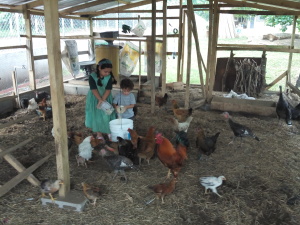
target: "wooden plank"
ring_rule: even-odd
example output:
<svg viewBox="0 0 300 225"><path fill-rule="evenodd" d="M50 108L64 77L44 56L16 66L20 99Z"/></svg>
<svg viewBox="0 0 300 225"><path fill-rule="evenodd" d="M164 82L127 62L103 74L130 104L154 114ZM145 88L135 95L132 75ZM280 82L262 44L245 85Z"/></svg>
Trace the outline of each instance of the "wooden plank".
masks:
<svg viewBox="0 0 300 225"><path fill-rule="evenodd" d="M15 46L10 46L0 47L0 50L12 49L21 48L27 48L27 46L25 45L17 45Z"/></svg>
<svg viewBox="0 0 300 225"><path fill-rule="evenodd" d="M18 88L17 77L16 71L15 69L12 73L12 80L14 93L16 93L16 100L14 106L16 106L20 108L20 103L19 92Z"/></svg>
<svg viewBox="0 0 300 225"><path fill-rule="evenodd" d="M69 159L67 141L66 114L65 105L65 100L61 97L65 95L64 94L63 80L62 67L61 52L60 41L59 20L58 9L58 1L48 0L44 0L44 5L46 36L48 59L49 72L50 82L51 98L55 139L56 160L57 168L58 179L64 180L64 186L60 189L59 193L60 197L65 197L70 190L70 182Z"/></svg>
<svg viewBox="0 0 300 225"><path fill-rule="evenodd" d="M60 11L61 16L62 15L71 13L75 11L77 11L81 9L85 9L90 7L97 6L97 5L106 3L112 1L110 0L101 0L103 1L98 1L90 2L82 4L67 8L67 9Z"/></svg>
<svg viewBox="0 0 300 225"><path fill-rule="evenodd" d="M151 28L152 26L151 33L151 38L150 36L151 43L151 47L148 53L148 57L150 57L150 62L147 66L147 68L150 67L150 70L147 71L151 74L149 74L151 78L151 113L154 114L155 110L155 62L156 44L156 0L152 0L152 19Z"/></svg>
<svg viewBox="0 0 300 225"><path fill-rule="evenodd" d="M14 151L19 148L25 145L31 141L33 140L30 138L26 140L25 140L22 142L6 150L1 150L0 148L0 157L1 157L13 151Z"/></svg>
<svg viewBox="0 0 300 225"><path fill-rule="evenodd" d="M288 71L286 71L283 73L274 80L269 84L265 87L265 90L267 90L277 83L279 81L285 77L287 76Z"/></svg>
<svg viewBox="0 0 300 225"><path fill-rule="evenodd" d="M182 56L183 48L183 37L184 32L183 25L183 14L184 16L182 5L182 0L180 0L179 3L180 7L179 12L179 33L180 35L178 39L178 44L177 67L177 80L175 81L182 81L183 74L182 76L183 67L182 69L183 62L181 63L182 59L183 60Z"/></svg>
<svg viewBox="0 0 300 225"><path fill-rule="evenodd" d="M297 24L297 18L299 17L295 16L294 15L293 21L292 36L291 35L290 48L292 49L294 48L295 36L295 32ZM287 71L288 71L286 79L286 81L291 82L291 70L293 54L291 51L289 54L288 67Z"/></svg>
<svg viewBox="0 0 300 225"><path fill-rule="evenodd" d="M134 20L138 20L137 17L117 17L115 18L93 18L93 20L106 20L104 21L109 20L123 20L121 21L125 20L124 21L128 20L130 21ZM172 17L168 17L167 19L173 20L178 19L180 18L176 16ZM152 20L152 17L141 17L142 20ZM156 20L163 20L163 17L159 16L160 17L156 17Z"/></svg>
<svg viewBox="0 0 300 225"><path fill-rule="evenodd" d="M15 157L10 154L6 154L3 158L13 167L19 172L21 173L22 172L27 169L15 158ZM39 181L34 175L30 174L26 179L32 184L35 186L37 186L41 183ZM2 152L1 148L0 147L0 152Z"/></svg>
<svg viewBox="0 0 300 225"><path fill-rule="evenodd" d="M0 188L0 197L1 197L18 184L22 181L27 177L40 166L44 163L50 158L52 154L49 154L49 155L40 160L22 172L6 183L2 186ZM39 181L38 186L40 183Z"/></svg>
<svg viewBox="0 0 300 225"><path fill-rule="evenodd" d="M276 103L272 101L252 100L243 99L227 98L216 96L214 96L211 102L211 109L216 110L227 111L238 112L242 112L246 113L259 115L264 116L276 116Z"/></svg>
<svg viewBox="0 0 300 225"><path fill-rule="evenodd" d="M219 44L216 46L221 47L234 47L247 48L251 47L252 48L277 48L290 49L290 46L284 45L261 45L245 44Z"/></svg>
<svg viewBox="0 0 300 225"><path fill-rule="evenodd" d="M3 124L0 124L0 129L11 126L11 125L22 122L26 120L29 120L35 117L37 117L37 115L27 115L21 118L19 118L15 120L13 120Z"/></svg>
<svg viewBox="0 0 300 225"><path fill-rule="evenodd" d="M18 97L15 95L11 96L8 96L0 98L0 102L3 102L4 101L16 99Z"/></svg>
<svg viewBox="0 0 300 225"><path fill-rule="evenodd" d="M263 11L245 10L220 10L220 13L231 14L239 14L244 15L242 14L253 15L297 15L300 13L296 11L294 12L288 11Z"/></svg>
<svg viewBox="0 0 300 225"><path fill-rule="evenodd" d="M287 84L292 90L294 92L299 96L300 96L300 90L292 84L289 82L287 82Z"/></svg>

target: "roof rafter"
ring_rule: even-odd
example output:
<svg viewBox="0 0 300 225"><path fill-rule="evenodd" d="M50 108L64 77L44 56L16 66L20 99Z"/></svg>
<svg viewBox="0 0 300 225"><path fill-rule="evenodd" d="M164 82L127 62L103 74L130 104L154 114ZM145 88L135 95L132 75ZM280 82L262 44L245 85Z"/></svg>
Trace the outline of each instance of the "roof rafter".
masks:
<svg viewBox="0 0 300 225"><path fill-rule="evenodd" d="M104 0L100 1L96 0L97 1L90 2L83 4L78 5L59 11L60 14L63 15L69 14L75 11L76 11L87 8L102 4L114 1L112 0ZM86 14L88 13L83 13Z"/></svg>

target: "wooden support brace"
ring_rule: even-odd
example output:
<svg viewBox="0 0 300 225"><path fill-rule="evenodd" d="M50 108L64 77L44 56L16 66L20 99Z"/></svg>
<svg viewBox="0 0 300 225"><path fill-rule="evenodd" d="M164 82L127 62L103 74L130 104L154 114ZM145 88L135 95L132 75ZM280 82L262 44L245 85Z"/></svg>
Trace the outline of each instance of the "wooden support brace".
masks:
<svg viewBox="0 0 300 225"><path fill-rule="evenodd" d="M0 147L0 157L2 157L11 152L23 146L33 140L30 138L20 143L15 146L3 151L3 149L2 151Z"/></svg>
<svg viewBox="0 0 300 225"><path fill-rule="evenodd" d="M288 73L287 72L286 70L285 72L278 77L273 81L265 87L265 90L267 90L277 83L279 81L285 77L286 77Z"/></svg>
<svg viewBox="0 0 300 225"><path fill-rule="evenodd" d="M2 186L0 188L0 197L7 193L10 190L18 184L24 179L30 175L35 170L45 162L53 155L51 154L48 155L31 166L22 172L6 183ZM38 186L40 183L41 182L38 182Z"/></svg>
<svg viewBox="0 0 300 225"><path fill-rule="evenodd" d="M300 90L295 86L289 82L287 82L287 84L292 90L294 92L299 96L300 96Z"/></svg>

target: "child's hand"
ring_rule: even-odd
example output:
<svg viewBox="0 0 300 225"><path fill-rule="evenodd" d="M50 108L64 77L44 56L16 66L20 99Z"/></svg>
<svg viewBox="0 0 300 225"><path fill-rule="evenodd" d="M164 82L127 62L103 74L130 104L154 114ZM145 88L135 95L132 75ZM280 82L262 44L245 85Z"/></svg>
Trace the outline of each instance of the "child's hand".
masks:
<svg viewBox="0 0 300 225"><path fill-rule="evenodd" d="M98 100L97 108L100 108L101 107L101 103L104 102L102 100Z"/></svg>
<svg viewBox="0 0 300 225"><path fill-rule="evenodd" d="M125 112L127 109L125 106L117 106L116 109L117 113L121 114Z"/></svg>

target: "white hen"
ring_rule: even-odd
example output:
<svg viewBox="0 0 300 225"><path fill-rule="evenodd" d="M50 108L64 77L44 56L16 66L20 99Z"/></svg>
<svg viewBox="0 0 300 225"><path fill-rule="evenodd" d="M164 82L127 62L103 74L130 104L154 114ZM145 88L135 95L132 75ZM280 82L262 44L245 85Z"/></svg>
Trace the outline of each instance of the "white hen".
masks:
<svg viewBox="0 0 300 225"><path fill-rule="evenodd" d="M174 118L170 118L170 120L172 123L172 124L174 131L183 131L187 133L188 129L193 118L192 116L189 116L185 122L178 122L178 120Z"/></svg>
<svg viewBox="0 0 300 225"><path fill-rule="evenodd" d="M34 98L33 98L29 100L28 103L28 108L26 109L30 110L34 110L38 108L38 105Z"/></svg>
<svg viewBox="0 0 300 225"><path fill-rule="evenodd" d="M79 156L83 157L84 159L88 160L92 158L92 150L94 149L91 145L90 141L91 141L92 136L89 136L85 138L81 144L79 144Z"/></svg>
<svg viewBox="0 0 300 225"><path fill-rule="evenodd" d="M207 194L207 189L211 189L212 191L213 192L219 196L220 197L222 196L220 195L219 195L216 188L221 185L222 185L223 180L227 180L226 179L224 176L214 177L210 176L212 177L200 177L200 181L201 185L205 187L205 194Z"/></svg>

